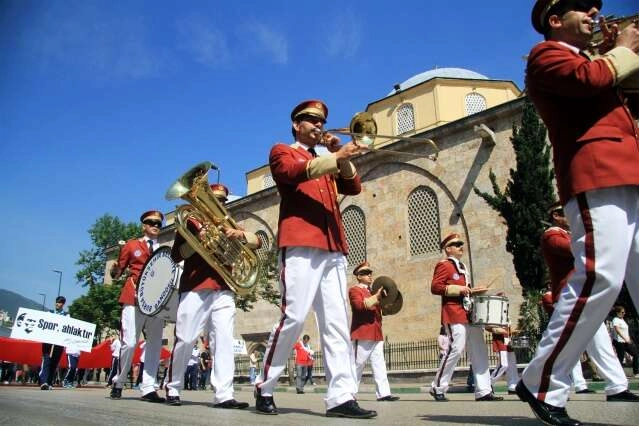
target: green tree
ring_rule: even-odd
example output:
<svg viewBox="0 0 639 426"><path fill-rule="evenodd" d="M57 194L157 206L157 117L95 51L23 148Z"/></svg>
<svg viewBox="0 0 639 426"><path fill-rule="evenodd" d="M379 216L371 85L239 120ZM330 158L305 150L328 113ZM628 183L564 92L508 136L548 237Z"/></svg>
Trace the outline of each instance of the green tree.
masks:
<svg viewBox="0 0 639 426"><path fill-rule="evenodd" d="M483 199L502 216L507 226L506 248L513 256L514 269L521 285L524 301L520 308L519 330L530 337L531 341L535 347L547 322L547 317L540 305L541 294L546 287L547 269L539 248L541 236L547 224L547 207L555 200L553 180L554 174L550 164L550 146L546 141L546 129L536 112L531 102L526 97L523 107L522 119L520 127L513 123L513 133L511 141L516 157L516 169L510 169L510 177L503 192L499 187L493 170L489 173L493 194L481 191L475 187L474 192Z"/></svg>
<svg viewBox="0 0 639 426"><path fill-rule="evenodd" d="M69 307L69 312L72 317L96 324L95 336L99 339L103 332L109 330L118 330L120 318L120 306L118 301L122 284L119 282L111 285L90 285L88 293L75 300Z"/></svg>
<svg viewBox="0 0 639 426"><path fill-rule="evenodd" d="M532 289L544 289L546 285L546 267L539 248L541 236L546 226L547 208L555 199L553 182L554 174L550 164L550 145L546 143L546 129L536 113L533 105L526 99L524 103L521 126L513 125L513 135L511 139L516 158L516 169L510 169L510 177L503 192L498 186L495 175L491 169L489 176L492 185L493 195L481 191L475 187L474 191L502 216L507 226L506 249L512 254L516 274L523 288L523 294Z"/></svg>
<svg viewBox="0 0 639 426"><path fill-rule="evenodd" d="M121 240L125 241L138 236L142 233L140 225L136 223L124 223L117 217L106 214L98 218L88 231L91 239L92 245L90 249L81 251L78 259L75 264L81 266L76 275L77 282L84 286L104 283L104 269L106 262L106 252L107 248L114 246Z"/></svg>
<svg viewBox="0 0 639 426"><path fill-rule="evenodd" d="M261 259L261 265L256 285L248 295L236 297L236 307L246 312L252 311L255 303L259 298L279 307L281 295L277 289L279 276L278 267L278 249L274 245Z"/></svg>

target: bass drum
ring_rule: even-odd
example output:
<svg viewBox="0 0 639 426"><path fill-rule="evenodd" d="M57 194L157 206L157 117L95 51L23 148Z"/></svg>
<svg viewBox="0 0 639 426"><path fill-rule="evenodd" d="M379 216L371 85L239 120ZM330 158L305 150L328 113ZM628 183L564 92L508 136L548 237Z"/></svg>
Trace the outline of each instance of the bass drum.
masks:
<svg viewBox="0 0 639 426"><path fill-rule="evenodd" d="M164 246L157 249L147 261L144 266L141 272L137 288L137 297L136 301L138 308L142 314L150 316L158 316L168 322L176 322L178 302L179 302L178 291L179 282L182 268L172 260L170 255L171 251L170 247Z"/></svg>

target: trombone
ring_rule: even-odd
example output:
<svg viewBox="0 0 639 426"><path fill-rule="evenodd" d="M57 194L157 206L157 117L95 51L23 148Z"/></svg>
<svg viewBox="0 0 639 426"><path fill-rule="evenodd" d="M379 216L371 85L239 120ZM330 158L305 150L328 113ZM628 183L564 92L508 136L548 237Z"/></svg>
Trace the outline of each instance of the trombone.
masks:
<svg viewBox="0 0 639 426"><path fill-rule="evenodd" d="M320 134L321 140L320 144L324 144L324 136L331 133L351 136L356 141L360 144L365 146L369 151L376 152L381 152L411 156L419 158L425 157L433 161L437 160L439 149L433 140L429 138L419 137L393 136L377 134L377 125L371 113L367 112L358 112L352 118L348 128L340 128L325 130L316 129ZM433 147L435 152L428 155L384 149L374 147L374 142L376 138L380 138L402 140L427 143Z"/></svg>

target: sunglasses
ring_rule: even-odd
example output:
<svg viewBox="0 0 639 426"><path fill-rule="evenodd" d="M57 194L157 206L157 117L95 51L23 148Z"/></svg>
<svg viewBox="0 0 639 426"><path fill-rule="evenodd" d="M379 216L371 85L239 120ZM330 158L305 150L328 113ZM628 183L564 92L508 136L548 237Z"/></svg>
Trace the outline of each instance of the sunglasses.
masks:
<svg viewBox="0 0 639 426"><path fill-rule="evenodd" d="M153 220L147 220L149 221L144 221L143 223L149 226L160 228L162 224L162 222Z"/></svg>
<svg viewBox="0 0 639 426"><path fill-rule="evenodd" d="M325 125L326 121L326 120L316 116L310 115L302 115L297 118L297 120L302 121L306 121L310 123L314 123L319 122Z"/></svg>
<svg viewBox="0 0 639 426"><path fill-rule="evenodd" d="M464 243L462 242L454 242L449 244L448 243L448 247L452 246L456 247L460 247L464 245Z"/></svg>
<svg viewBox="0 0 639 426"><path fill-rule="evenodd" d="M362 272L358 272L357 275L360 276L372 275L373 272L371 271L360 271Z"/></svg>

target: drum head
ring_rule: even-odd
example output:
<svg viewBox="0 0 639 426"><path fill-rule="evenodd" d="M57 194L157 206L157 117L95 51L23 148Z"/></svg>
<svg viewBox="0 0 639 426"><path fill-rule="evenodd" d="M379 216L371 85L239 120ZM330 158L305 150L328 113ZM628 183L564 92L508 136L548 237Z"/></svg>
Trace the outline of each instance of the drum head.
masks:
<svg viewBox="0 0 639 426"><path fill-rule="evenodd" d="M173 261L170 255L171 251L170 247L163 246L155 251L145 264L141 272L137 288L137 305L141 312L146 315L153 316L162 310L170 298L176 288L177 266Z"/></svg>

